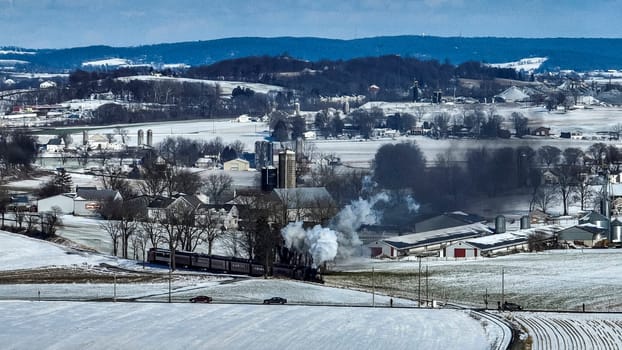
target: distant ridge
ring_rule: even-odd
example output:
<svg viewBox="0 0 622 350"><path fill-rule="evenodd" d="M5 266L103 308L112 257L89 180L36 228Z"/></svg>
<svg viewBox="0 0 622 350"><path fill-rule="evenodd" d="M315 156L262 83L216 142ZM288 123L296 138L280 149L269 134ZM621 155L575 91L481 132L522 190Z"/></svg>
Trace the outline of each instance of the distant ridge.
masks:
<svg viewBox="0 0 622 350"><path fill-rule="evenodd" d="M538 38L453 37L414 36L384 36L347 40L306 37L277 37L273 38L243 37L189 42L169 43L129 47L94 46L62 49L48 49L0 48L0 60L26 60L32 64L19 69L34 70L72 70L81 67L83 62L116 58L125 59L137 64L152 64L156 65L181 63L193 66L209 64L232 58L267 55L274 56L284 54L301 59L315 61L326 59L334 60L394 54L422 59L448 60L454 64L472 60L490 63L503 63L531 57L548 57L547 61L542 65L541 70L573 69L578 71L616 69L622 69L622 39L594 38Z"/></svg>

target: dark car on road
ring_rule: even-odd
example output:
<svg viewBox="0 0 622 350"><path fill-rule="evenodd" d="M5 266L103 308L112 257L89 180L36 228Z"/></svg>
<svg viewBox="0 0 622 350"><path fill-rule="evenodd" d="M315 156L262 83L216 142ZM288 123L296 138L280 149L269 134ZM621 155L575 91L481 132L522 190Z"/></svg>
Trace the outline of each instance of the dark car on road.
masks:
<svg viewBox="0 0 622 350"><path fill-rule="evenodd" d="M189 299L190 302L193 303L210 303L212 302L212 298L208 296L206 296L200 295L202 296L197 296Z"/></svg>
<svg viewBox="0 0 622 350"><path fill-rule="evenodd" d="M283 304L287 303L287 300L285 298L277 297L271 297L273 298L265 299L263 302L263 304Z"/></svg>
<svg viewBox="0 0 622 350"><path fill-rule="evenodd" d="M508 311L518 311L522 310L522 308L519 304L508 302L504 302L503 307L502 305L503 310Z"/></svg>

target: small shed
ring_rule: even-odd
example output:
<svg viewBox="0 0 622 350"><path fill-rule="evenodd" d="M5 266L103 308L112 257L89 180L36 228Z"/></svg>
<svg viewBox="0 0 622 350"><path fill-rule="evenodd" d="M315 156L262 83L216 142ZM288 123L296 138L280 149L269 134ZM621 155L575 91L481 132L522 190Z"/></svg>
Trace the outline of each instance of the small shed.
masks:
<svg viewBox="0 0 622 350"><path fill-rule="evenodd" d="M223 169L226 171L248 171L250 167L250 163L247 161L243 159L238 158L223 163Z"/></svg>

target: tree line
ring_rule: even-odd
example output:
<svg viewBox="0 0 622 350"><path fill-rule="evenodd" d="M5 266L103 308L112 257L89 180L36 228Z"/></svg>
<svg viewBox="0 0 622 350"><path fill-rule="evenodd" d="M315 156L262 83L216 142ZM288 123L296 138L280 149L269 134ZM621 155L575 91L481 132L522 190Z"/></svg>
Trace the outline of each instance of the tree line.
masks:
<svg viewBox="0 0 622 350"><path fill-rule="evenodd" d="M585 151L579 148L571 147L562 150L553 146L543 146L536 149L529 146L490 148L484 147L466 150L463 158L451 150L438 155L432 160L427 160L415 142L404 142L396 144L388 144L381 147L376 154L372 166L373 177L380 187L390 191L407 191L424 204L424 210L437 211L455 210L464 208L474 198L483 197L495 197L518 192L530 194L530 210L539 209L547 213L554 205L561 204L562 215L566 215L570 204L578 204L582 210L591 208L597 195L592 188L600 183L594 181L594 176L602 173L604 165L614 173L618 173L622 162L622 153L614 146L596 142Z"/></svg>

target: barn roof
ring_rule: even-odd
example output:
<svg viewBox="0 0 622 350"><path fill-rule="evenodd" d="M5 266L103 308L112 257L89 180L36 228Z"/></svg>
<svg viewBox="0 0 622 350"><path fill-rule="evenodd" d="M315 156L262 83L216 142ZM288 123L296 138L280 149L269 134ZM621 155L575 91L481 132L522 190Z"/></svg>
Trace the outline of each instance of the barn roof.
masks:
<svg viewBox="0 0 622 350"><path fill-rule="evenodd" d="M78 200L82 199L86 200L101 201L113 200L120 192L112 190L106 189L98 190L78 188L76 192L77 196L75 199Z"/></svg>
<svg viewBox="0 0 622 350"><path fill-rule="evenodd" d="M453 227L430 231L416 233L388 238L382 241L398 249L411 249L444 242L481 236L486 234L490 234L493 232L490 228L480 222L477 223Z"/></svg>
<svg viewBox="0 0 622 350"><path fill-rule="evenodd" d="M415 224L415 232L423 232L461 226L468 224L480 223L484 223L486 219L478 215L457 211L449 212L434 216L420 221Z"/></svg>
<svg viewBox="0 0 622 350"><path fill-rule="evenodd" d="M552 236L563 229L563 227L559 225L549 225L541 227L526 229L503 233L484 236L466 240L465 242L483 251L517 245L526 243L531 235L536 234L542 234L544 239L554 237Z"/></svg>

